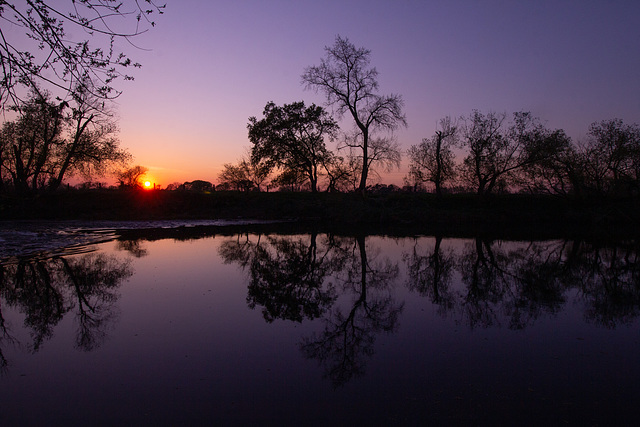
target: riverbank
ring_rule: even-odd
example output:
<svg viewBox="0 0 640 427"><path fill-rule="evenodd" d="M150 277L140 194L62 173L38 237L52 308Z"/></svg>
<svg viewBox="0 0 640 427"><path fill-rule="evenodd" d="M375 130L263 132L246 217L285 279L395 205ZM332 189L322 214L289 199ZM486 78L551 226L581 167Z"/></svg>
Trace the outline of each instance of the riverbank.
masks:
<svg viewBox="0 0 640 427"><path fill-rule="evenodd" d="M396 193L374 194L363 197L359 194L264 193L215 192L210 194L173 191L72 190L25 199L3 196L0 205L0 220L156 220L192 219L267 220L293 221L321 228L351 231L360 228L403 232L452 235L487 234L516 237L534 234L546 237L601 234L605 236L622 236L635 235L640 232L640 202L636 199L574 199L549 196L513 195L499 195L483 198L472 195L449 195L439 200L435 195L420 193Z"/></svg>

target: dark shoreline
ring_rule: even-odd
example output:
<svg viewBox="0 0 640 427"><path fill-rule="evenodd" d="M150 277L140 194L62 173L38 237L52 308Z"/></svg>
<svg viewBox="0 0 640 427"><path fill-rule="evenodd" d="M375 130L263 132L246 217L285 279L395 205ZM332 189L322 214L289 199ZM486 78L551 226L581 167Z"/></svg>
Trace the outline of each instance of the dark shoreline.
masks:
<svg viewBox="0 0 640 427"><path fill-rule="evenodd" d="M400 235L439 235L451 237L486 236L516 239L573 237L634 238L640 234L640 201L636 198L597 198L583 199L513 194L482 198L475 195L448 195L439 200L434 194L414 193L395 193L371 194L363 198L360 194L294 193L254 193L216 192L209 194L173 191L71 190L26 199L4 196L0 198L0 220L185 220L208 219L284 221L284 227L302 226L306 229L339 232L349 234L358 233ZM263 227L274 228L274 223Z"/></svg>

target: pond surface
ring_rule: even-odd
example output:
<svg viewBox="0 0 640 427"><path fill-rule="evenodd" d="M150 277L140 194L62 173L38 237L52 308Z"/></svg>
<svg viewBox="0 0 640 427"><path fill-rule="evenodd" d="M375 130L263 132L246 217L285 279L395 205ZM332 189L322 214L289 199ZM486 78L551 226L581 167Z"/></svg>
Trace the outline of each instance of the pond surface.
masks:
<svg viewBox="0 0 640 427"><path fill-rule="evenodd" d="M635 421L640 405L640 263L638 242L542 241L526 242L432 237L343 236L327 234L211 231L177 238L149 237L124 238L115 227L98 225L95 237L66 249L21 251L14 235L12 249L4 248L0 282L0 425L244 425L332 425L348 423L382 425L514 425L518 424L621 425ZM4 236L9 238L11 226L4 224Z"/></svg>

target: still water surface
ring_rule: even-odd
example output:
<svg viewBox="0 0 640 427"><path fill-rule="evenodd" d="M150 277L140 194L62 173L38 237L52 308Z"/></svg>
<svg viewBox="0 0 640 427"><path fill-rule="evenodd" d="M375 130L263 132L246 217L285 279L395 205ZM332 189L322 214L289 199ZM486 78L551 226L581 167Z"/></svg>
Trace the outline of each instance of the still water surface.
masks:
<svg viewBox="0 0 640 427"><path fill-rule="evenodd" d="M102 233L98 243L75 246L72 251L46 251L3 259L0 282L0 425L202 425L217 422L227 425L330 425L351 423L381 425L470 424L525 424L616 425L633 422L640 406L640 261L637 242L542 241L526 242L425 237L339 236L326 234L210 233L178 239L151 237L133 240Z"/></svg>

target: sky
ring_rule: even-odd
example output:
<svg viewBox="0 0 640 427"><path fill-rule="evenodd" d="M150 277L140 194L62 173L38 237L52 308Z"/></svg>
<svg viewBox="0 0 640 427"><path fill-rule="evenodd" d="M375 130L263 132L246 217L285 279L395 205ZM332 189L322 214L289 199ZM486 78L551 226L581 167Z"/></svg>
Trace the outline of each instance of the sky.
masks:
<svg viewBox="0 0 640 427"><path fill-rule="evenodd" d="M519 1L481 0L410 1L406 0L224 1L169 0L164 14L155 18L156 27L135 39L141 48L127 51L143 67L134 73L135 81L117 83L123 93L117 100L121 145L133 153L135 163L149 168L148 178L162 186L200 179L218 183L218 175L225 163L236 163L251 146L246 133L249 116L260 118L266 102L273 101L278 105L301 100L323 106L325 95L304 89L300 77L306 67L319 64L325 47L333 44L337 35L371 51L371 63L379 72L379 94L401 94L408 126L394 132L403 151L434 133L439 118L468 116L473 110L503 112L530 111L551 129L563 128L573 140L583 140L591 123L617 117L630 124L640 122L640 2L636 0L548 0ZM382 183L402 185L408 161L404 157L401 169L381 177ZM341 122L345 130L351 130L352 123L346 119Z"/></svg>

